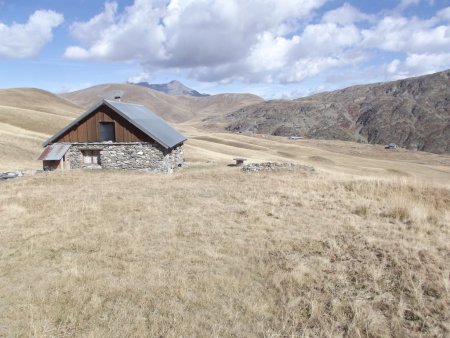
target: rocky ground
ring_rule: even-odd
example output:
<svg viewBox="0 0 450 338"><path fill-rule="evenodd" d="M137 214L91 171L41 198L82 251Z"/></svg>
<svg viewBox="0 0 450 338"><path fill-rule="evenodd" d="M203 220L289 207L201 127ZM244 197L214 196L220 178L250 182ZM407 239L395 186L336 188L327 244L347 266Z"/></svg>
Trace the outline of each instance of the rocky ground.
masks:
<svg viewBox="0 0 450 338"><path fill-rule="evenodd" d="M394 143L410 149L441 153L450 152L450 71L445 71L440 73L381 84L361 85L291 101L283 100L268 101L243 108L224 117L228 123L227 130L235 132L248 132L286 136L305 136L309 138L344 140L378 144Z"/></svg>

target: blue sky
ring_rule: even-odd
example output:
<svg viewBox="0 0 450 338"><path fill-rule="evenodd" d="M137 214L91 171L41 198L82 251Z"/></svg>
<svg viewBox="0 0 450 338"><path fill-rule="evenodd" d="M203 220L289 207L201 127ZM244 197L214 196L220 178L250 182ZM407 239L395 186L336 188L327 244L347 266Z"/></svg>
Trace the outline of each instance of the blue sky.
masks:
<svg viewBox="0 0 450 338"><path fill-rule="evenodd" d="M56 92L75 90L102 83L134 81L165 82L176 79L200 91L209 93L230 92L251 92L267 98L294 98L325 90L331 90L355 84L383 81L430 73L450 68L450 0L379 0L375 1L335 0L143 0L108 1L88 0L0 0L0 88L36 87Z"/></svg>

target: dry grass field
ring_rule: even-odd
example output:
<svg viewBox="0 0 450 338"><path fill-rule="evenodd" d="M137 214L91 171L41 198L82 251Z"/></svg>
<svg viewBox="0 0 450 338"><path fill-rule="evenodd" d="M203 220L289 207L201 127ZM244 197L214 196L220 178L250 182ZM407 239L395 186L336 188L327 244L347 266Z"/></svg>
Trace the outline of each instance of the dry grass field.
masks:
<svg viewBox="0 0 450 338"><path fill-rule="evenodd" d="M329 337L443 337L449 335L449 254L450 190L405 178L357 178L342 174L290 172L244 173L235 167L194 165L171 176L130 172L78 171L37 175L1 183L0 200L2 220L0 228L0 336L62 337L67 336L111 337L146 336Z"/></svg>
<svg viewBox="0 0 450 338"><path fill-rule="evenodd" d="M186 123L177 127L190 138L185 146L187 167L170 176L137 172L87 171L57 172L24 176L14 180L0 182L0 336L11 337L129 337L445 337L450 335L450 156L400 150L386 151L380 146L334 141L301 140L295 141L282 138L206 132ZM41 142L69 120L74 109L62 102L57 114L42 123L48 113L32 107L18 107L16 118L11 118L15 102L0 107L0 170L37 169ZM236 155L254 161L286 161L312 165L317 172L289 171L245 173L229 165Z"/></svg>

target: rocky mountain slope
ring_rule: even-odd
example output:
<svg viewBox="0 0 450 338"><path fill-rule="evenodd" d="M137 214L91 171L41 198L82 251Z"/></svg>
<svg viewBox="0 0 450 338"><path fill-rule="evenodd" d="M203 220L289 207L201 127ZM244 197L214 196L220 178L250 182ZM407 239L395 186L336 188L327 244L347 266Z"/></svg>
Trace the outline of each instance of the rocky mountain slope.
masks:
<svg viewBox="0 0 450 338"><path fill-rule="evenodd" d="M147 82L131 83L132 84L148 88L162 92L171 95L184 95L196 97L205 97L210 95L208 94L203 94L193 89L186 86L178 81L175 80L165 84L151 84Z"/></svg>
<svg viewBox="0 0 450 338"><path fill-rule="evenodd" d="M113 99L117 96L120 96L122 101L143 104L165 119L174 122L200 121L205 118L215 116L220 116L240 109L246 106L262 102L264 100L256 95L248 94L221 94L202 97L195 97L182 95L176 96L167 94L154 90L140 86L125 84L104 84L73 92L62 94L61 96L80 106L87 107L93 104L102 98Z"/></svg>
<svg viewBox="0 0 450 338"><path fill-rule="evenodd" d="M227 123L227 130L238 132L250 131L257 133L288 136L292 135L323 139L336 139L381 144L393 142L407 148L439 153L450 152L450 69L440 73L385 83L355 86L340 90L317 94L312 96L291 101L281 100L269 101L246 107L225 116Z"/></svg>

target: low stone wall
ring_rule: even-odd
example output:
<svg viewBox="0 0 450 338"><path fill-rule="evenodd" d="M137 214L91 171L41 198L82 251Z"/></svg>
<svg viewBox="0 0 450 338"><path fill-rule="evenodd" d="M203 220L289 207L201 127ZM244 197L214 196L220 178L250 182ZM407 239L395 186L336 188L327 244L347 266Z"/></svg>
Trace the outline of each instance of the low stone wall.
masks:
<svg viewBox="0 0 450 338"><path fill-rule="evenodd" d="M103 143L77 143L72 145L66 154L66 157L70 163L70 168L73 169L93 166L88 164L83 164L83 159L82 150L98 150L100 155L99 160L99 167L107 169L118 169L141 170L159 172L171 172L175 169L182 166L184 161L184 157L183 146L179 146L173 150L169 151L157 144L147 143L111 143L105 142Z"/></svg>
<svg viewBox="0 0 450 338"><path fill-rule="evenodd" d="M284 162L278 163L280 162L264 162L262 163L250 163L242 166L241 170L248 172L263 171L289 170L294 170L299 169L304 170L308 172L314 172L315 168L311 166L303 165L295 163Z"/></svg>

